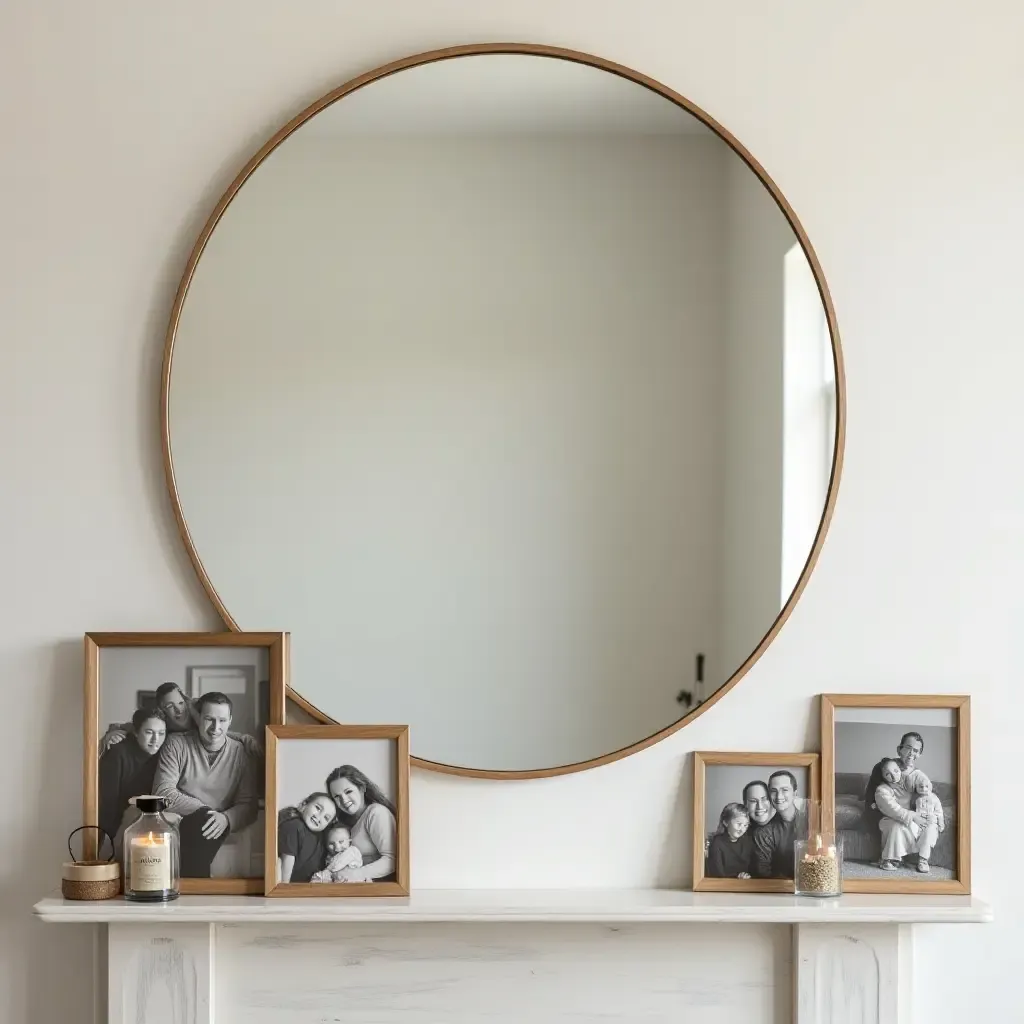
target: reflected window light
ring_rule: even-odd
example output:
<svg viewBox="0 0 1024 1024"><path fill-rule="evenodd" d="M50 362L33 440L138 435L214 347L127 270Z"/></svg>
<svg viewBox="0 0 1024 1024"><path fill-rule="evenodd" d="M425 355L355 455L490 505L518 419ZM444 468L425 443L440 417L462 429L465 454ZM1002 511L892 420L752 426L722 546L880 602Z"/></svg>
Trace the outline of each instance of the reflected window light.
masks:
<svg viewBox="0 0 1024 1024"><path fill-rule="evenodd" d="M799 243L786 252L784 267L783 474L782 551L780 589L781 605L785 604L797 583L810 554L826 503L832 465L836 419L835 367L828 322L813 272Z"/></svg>

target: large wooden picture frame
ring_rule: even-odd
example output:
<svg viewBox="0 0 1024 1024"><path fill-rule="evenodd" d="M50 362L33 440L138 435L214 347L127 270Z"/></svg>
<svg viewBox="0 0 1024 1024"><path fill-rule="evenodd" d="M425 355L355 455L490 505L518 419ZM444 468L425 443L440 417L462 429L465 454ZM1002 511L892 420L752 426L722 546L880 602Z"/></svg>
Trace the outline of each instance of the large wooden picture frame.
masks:
<svg viewBox="0 0 1024 1024"><path fill-rule="evenodd" d="M757 877L754 870L744 872L752 877L713 877L708 873L712 842L717 838L723 843L728 836L718 837L715 825L727 805L747 803L747 791L754 803L768 803L772 776L790 776L796 780L791 796L800 801L810 799L811 807L818 808L820 799L820 758L816 753L695 752L693 776L693 891L760 893L793 893L794 885L793 876ZM754 833L760 826L751 819L751 812L746 810L750 836L746 838L747 846L752 845ZM725 775L720 769L740 769L730 773L723 789L714 776ZM774 817L777 812L769 803L767 813Z"/></svg>
<svg viewBox="0 0 1024 1024"><path fill-rule="evenodd" d="M864 893L969 894L971 867L970 762L970 697L963 695L825 694L821 695L823 822L835 828L844 845L844 891ZM925 828L911 817L919 814L920 776L925 775L934 796ZM896 771L889 764L890 779L881 778L882 761L895 763Z"/></svg>
<svg viewBox="0 0 1024 1024"><path fill-rule="evenodd" d="M182 894L257 894L263 892L264 856L261 847L265 832L259 821L263 802L265 726L284 723L288 669L288 633L276 632L183 633L90 633L84 636L85 678L83 822L103 826L115 839L133 814L129 799L164 785L194 804L181 775L172 784L169 757L179 757L189 744L200 743L201 711L188 684L196 665L206 670L217 664L219 648L224 665L236 670L220 678L237 681L229 695L226 682L216 694L226 700L218 706L228 714L227 736L222 747L238 766L239 780L228 777L224 808L213 808L235 824L227 826L215 849L207 842L210 876L185 877L184 871L198 859L191 854L183 859ZM220 875L223 865L249 865L247 878ZM150 756L141 735L154 736L154 729L164 730L155 751ZM95 836L90 832L84 856L95 856ZM251 663L252 672L237 671L242 663ZM141 725L137 730L131 721L137 713ZM211 813L208 806L194 814ZM143 708L154 712L146 719Z"/></svg>
<svg viewBox="0 0 1024 1024"><path fill-rule="evenodd" d="M266 896L293 897L351 897L408 896L410 887L409 792L410 763L408 726L401 725L333 726L321 725L268 726L267 732ZM345 789L356 801L348 815L344 807ZM284 869L295 876L297 880L281 880ZM346 854L354 854L356 863L345 863ZM308 823L305 814L307 806L313 811Z"/></svg>

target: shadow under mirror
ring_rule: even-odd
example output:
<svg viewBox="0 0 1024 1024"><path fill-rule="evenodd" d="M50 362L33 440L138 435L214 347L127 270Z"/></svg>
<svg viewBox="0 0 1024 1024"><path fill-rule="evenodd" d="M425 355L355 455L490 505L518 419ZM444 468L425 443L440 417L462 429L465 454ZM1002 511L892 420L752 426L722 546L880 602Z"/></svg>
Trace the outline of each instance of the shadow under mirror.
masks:
<svg viewBox="0 0 1024 1024"><path fill-rule="evenodd" d="M471 54L417 64L365 82L304 121L254 168L197 248L169 333L165 427L172 491L200 576L231 626L291 630L293 689L323 713L343 723L408 723L415 758L479 772L539 772L601 759L667 729L712 697L760 647L803 580L829 505L841 409L831 325L816 277L790 219L757 174L721 135L657 90L592 63L536 52Z"/></svg>

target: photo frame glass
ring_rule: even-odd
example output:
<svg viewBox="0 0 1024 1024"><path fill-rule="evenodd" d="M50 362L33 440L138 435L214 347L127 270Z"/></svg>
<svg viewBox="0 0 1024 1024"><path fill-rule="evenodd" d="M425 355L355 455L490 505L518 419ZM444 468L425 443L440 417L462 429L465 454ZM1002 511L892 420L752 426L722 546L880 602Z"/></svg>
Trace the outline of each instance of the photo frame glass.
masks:
<svg viewBox="0 0 1024 1024"><path fill-rule="evenodd" d="M879 883L904 885L909 890L934 883L956 883L960 876L958 830L961 818L959 774L960 718L955 707L836 706L833 711L833 795L835 828L845 847L844 883L848 885Z"/></svg>
<svg viewBox="0 0 1024 1024"><path fill-rule="evenodd" d="M698 753L694 755L694 887L695 891L792 892L795 867L793 841L807 837L809 825L820 821L819 760L816 754Z"/></svg>
<svg viewBox="0 0 1024 1024"><path fill-rule="evenodd" d="M115 855L120 859L124 830L139 816L133 800L149 793L165 798L167 818L177 825L180 837L182 892L198 894L261 892L265 870L266 803L265 726L283 721L285 674L284 634L176 634L163 636L159 634L91 634L86 637L85 821L99 826L113 840Z"/></svg>
<svg viewBox="0 0 1024 1024"><path fill-rule="evenodd" d="M267 859L266 895L351 897L407 894L409 885L408 828L408 730L403 726L286 726L269 729L268 787L273 817L268 819L267 849L275 853Z"/></svg>

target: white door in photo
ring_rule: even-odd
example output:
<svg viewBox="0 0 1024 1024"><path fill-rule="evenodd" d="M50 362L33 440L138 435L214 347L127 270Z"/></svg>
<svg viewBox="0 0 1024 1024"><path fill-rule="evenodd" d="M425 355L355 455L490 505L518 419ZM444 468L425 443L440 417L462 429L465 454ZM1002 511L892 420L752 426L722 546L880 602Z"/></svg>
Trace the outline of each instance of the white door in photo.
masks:
<svg viewBox="0 0 1024 1024"><path fill-rule="evenodd" d="M209 666L188 666L186 676L189 696L195 698L205 693L214 691L226 694L232 701L232 732L259 736L263 716L259 712L260 689L257 681L255 668L250 665L213 665ZM262 801L260 816L255 826L245 829L240 833L231 835L218 852L211 867L211 874L213 878L257 877L262 874Z"/></svg>

